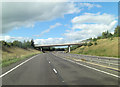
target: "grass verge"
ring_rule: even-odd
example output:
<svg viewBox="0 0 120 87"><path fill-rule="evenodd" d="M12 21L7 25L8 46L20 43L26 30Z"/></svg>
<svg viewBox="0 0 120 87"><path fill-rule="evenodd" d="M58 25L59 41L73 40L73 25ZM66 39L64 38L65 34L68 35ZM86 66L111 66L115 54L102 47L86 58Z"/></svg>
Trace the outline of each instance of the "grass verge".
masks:
<svg viewBox="0 0 120 87"><path fill-rule="evenodd" d="M17 62L27 58L29 58L37 54L40 54L41 52L37 50L33 49L24 49L16 47L8 48L10 47L3 47L2 51L1 49L2 53L2 62L0 62L0 66L5 67Z"/></svg>
<svg viewBox="0 0 120 87"><path fill-rule="evenodd" d="M100 39L96 41L97 45L94 45L94 41L93 43L92 41L93 45L91 46L82 46L70 52L72 53L79 54L90 55L95 56L99 56L114 57L118 57L116 58L120 57L119 55L119 51L118 50L120 49L118 49L120 45L120 38L115 37L115 38L112 39L114 40L108 39L110 38L104 39Z"/></svg>
<svg viewBox="0 0 120 87"><path fill-rule="evenodd" d="M27 55L22 57L14 58L3 60L2 59L2 64L1 62L0 66L4 67L9 66L9 65L17 62L26 58L29 58L37 54L30 54L32 55Z"/></svg>

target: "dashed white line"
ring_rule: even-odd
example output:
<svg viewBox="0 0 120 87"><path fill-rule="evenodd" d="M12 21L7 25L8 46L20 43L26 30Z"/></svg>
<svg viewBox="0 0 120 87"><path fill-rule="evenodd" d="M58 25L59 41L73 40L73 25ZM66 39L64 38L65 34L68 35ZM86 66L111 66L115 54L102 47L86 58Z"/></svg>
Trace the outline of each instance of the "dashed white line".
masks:
<svg viewBox="0 0 120 87"><path fill-rule="evenodd" d="M21 63L8 71L1 75L0 74L0 78L1 78L11 72L19 67L29 61L39 55L35 55L37 56L34 56Z"/></svg>
<svg viewBox="0 0 120 87"><path fill-rule="evenodd" d="M57 73L57 70L55 69L52 70L56 73Z"/></svg>
<svg viewBox="0 0 120 87"><path fill-rule="evenodd" d="M49 62L50 64L50 61Z"/></svg>

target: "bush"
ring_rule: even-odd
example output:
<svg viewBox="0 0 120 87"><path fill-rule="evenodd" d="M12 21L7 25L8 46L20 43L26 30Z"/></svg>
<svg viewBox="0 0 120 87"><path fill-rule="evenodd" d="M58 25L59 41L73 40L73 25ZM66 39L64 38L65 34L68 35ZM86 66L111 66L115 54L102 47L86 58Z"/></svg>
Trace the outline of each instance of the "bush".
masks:
<svg viewBox="0 0 120 87"><path fill-rule="evenodd" d="M113 40L113 37L111 37L110 40Z"/></svg>
<svg viewBox="0 0 120 87"><path fill-rule="evenodd" d="M94 42L94 45L97 45L97 42Z"/></svg>
<svg viewBox="0 0 120 87"><path fill-rule="evenodd" d="M83 46L87 46L87 43L84 43Z"/></svg>
<svg viewBox="0 0 120 87"><path fill-rule="evenodd" d="M90 42L86 45L90 46L94 45Z"/></svg>
<svg viewBox="0 0 120 87"><path fill-rule="evenodd" d="M94 43L96 40L97 42L97 38L93 38Z"/></svg>
<svg viewBox="0 0 120 87"><path fill-rule="evenodd" d="M103 37L99 36L98 35L97 39L101 39Z"/></svg>

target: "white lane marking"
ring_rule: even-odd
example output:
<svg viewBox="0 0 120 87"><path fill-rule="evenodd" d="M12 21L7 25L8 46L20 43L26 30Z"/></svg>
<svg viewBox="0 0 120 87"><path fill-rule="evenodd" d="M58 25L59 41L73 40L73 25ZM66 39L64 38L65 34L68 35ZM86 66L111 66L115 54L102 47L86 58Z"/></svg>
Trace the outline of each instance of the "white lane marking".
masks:
<svg viewBox="0 0 120 87"><path fill-rule="evenodd" d="M0 74L0 78L1 78L11 72L19 67L32 59L39 55L40 54L36 55L30 58L16 66L8 71L1 75Z"/></svg>
<svg viewBox="0 0 120 87"><path fill-rule="evenodd" d="M61 59L63 59L71 62L85 67L98 71L104 73L115 77L120 78L120 76L107 72L94 68L83 64L81 64L77 62L63 58ZM61 57L60 56L60 58L61 58Z"/></svg>
<svg viewBox="0 0 120 87"><path fill-rule="evenodd" d="M116 77L120 78L120 76L113 74L111 74L111 73L100 70L89 66L78 63L76 63L76 64L84 66L88 68L93 69L100 72L110 75Z"/></svg>
<svg viewBox="0 0 120 87"><path fill-rule="evenodd" d="M57 70L55 69L52 70L56 73L57 73Z"/></svg>
<svg viewBox="0 0 120 87"><path fill-rule="evenodd" d="M50 61L49 62L50 64Z"/></svg>

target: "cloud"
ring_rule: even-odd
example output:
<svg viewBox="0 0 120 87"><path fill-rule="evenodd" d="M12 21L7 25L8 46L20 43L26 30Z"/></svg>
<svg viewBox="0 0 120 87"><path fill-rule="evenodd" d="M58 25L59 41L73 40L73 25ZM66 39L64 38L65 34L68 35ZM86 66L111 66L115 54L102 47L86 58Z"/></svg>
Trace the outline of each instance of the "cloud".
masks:
<svg viewBox="0 0 120 87"><path fill-rule="evenodd" d="M49 29L55 28L56 27L61 25L63 24L57 23L55 25L51 25Z"/></svg>
<svg viewBox="0 0 120 87"><path fill-rule="evenodd" d="M72 24L73 24L71 29L65 31L67 32L63 34L63 37L59 38L55 38L41 39L37 39L33 40L35 41L35 44L45 45L50 44L48 45L53 44L58 44L73 43L77 43L85 39L93 37L97 37L97 36L101 35L101 33L108 30L108 31L113 32L116 24L117 22L116 17L115 17L112 15L104 13L103 14L97 13L96 14L90 13L84 13L83 15L75 17L71 20ZM7 39L4 40L8 41L17 39L22 40L26 39L28 38L20 37L14 37L7 36L3 37ZM61 25L60 23L56 23L56 24L49 27L50 28L42 32L41 31L41 35L42 33L44 34L48 32L52 29L56 27ZM106 23L107 21L105 20L107 20L110 22ZM65 27L69 25L64 25ZM29 41L29 38L28 39Z"/></svg>
<svg viewBox="0 0 120 87"><path fill-rule="evenodd" d="M32 39L28 37L12 37L7 35L5 36L0 36L0 41L3 40L7 41L8 42L13 42L15 40L22 41L27 40L25 41L30 40Z"/></svg>
<svg viewBox="0 0 120 87"><path fill-rule="evenodd" d="M111 22L115 20L115 17L112 15L104 13L105 14L95 13L97 14L91 13L84 13L83 15L75 17L72 19L72 23L80 23L78 24L85 23L92 23L103 24L107 24L107 25L111 23Z"/></svg>
<svg viewBox="0 0 120 87"><path fill-rule="evenodd" d="M83 14L85 15L78 16L73 18L71 22L73 23L73 25L71 29L71 31L67 31L67 32L63 34L64 36L72 40L82 40L93 37L96 37L102 34L102 32L109 30L107 31L112 32L113 32L116 24L117 22L118 21L114 18L117 18L112 15L104 13L105 14L96 13L98 14L88 13Z"/></svg>
<svg viewBox="0 0 120 87"><path fill-rule="evenodd" d="M86 39L92 37L96 37L102 34L102 32L109 30L111 33L113 31L114 27L117 22L118 21L113 21L110 25L100 24L84 24L74 25L73 28L76 29L81 29L79 31L75 31L64 33L65 36L71 38L69 39L77 40L81 40Z"/></svg>
<svg viewBox="0 0 120 87"><path fill-rule="evenodd" d="M97 4L85 3L80 3L79 6L82 7L88 7L86 8L90 9L94 7L98 7L97 8L103 7L101 5Z"/></svg>
<svg viewBox="0 0 120 87"><path fill-rule="evenodd" d="M37 44L42 45L51 45L62 44L75 43L79 42L80 40L73 41L69 40L66 38L49 38L45 39L35 39L34 41L37 46Z"/></svg>
<svg viewBox="0 0 120 87"><path fill-rule="evenodd" d="M38 35L32 35L35 36L40 37L46 33L47 33L52 29L56 27L63 25L59 23L57 23L55 24L50 26L49 29L47 29L42 32Z"/></svg>
<svg viewBox="0 0 120 87"><path fill-rule="evenodd" d="M64 39L62 38L50 38L46 39L36 39L34 40L35 44L45 45L50 44L48 45L53 44L63 44L64 43Z"/></svg>
<svg viewBox="0 0 120 87"><path fill-rule="evenodd" d="M61 38L54 38L40 39L34 39L35 44L44 45L49 45L58 44L62 44L71 43L71 41L70 41L65 38L59 37ZM6 35L8 36L0 36L0 41L5 40L3 41L12 42L15 40L22 41L22 43L25 39L25 41L29 41L33 38L25 37L14 37L10 36Z"/></svg>
<svg viewBox="0 0 120 87"><path fill-rule="evenodd" d="M2 4L3 9L2 13L3 17L2 16L3 28L3 33L5 33L17 27L18 28L23 26L24 27L33 27L35 23L39 21L39 22L51 20L59 17L64 17L65 14L71 14L80 12L80 9L76 7L77 6L73 3L59 2L13 2L15 3L10 2L6 2Z"/></svg>

